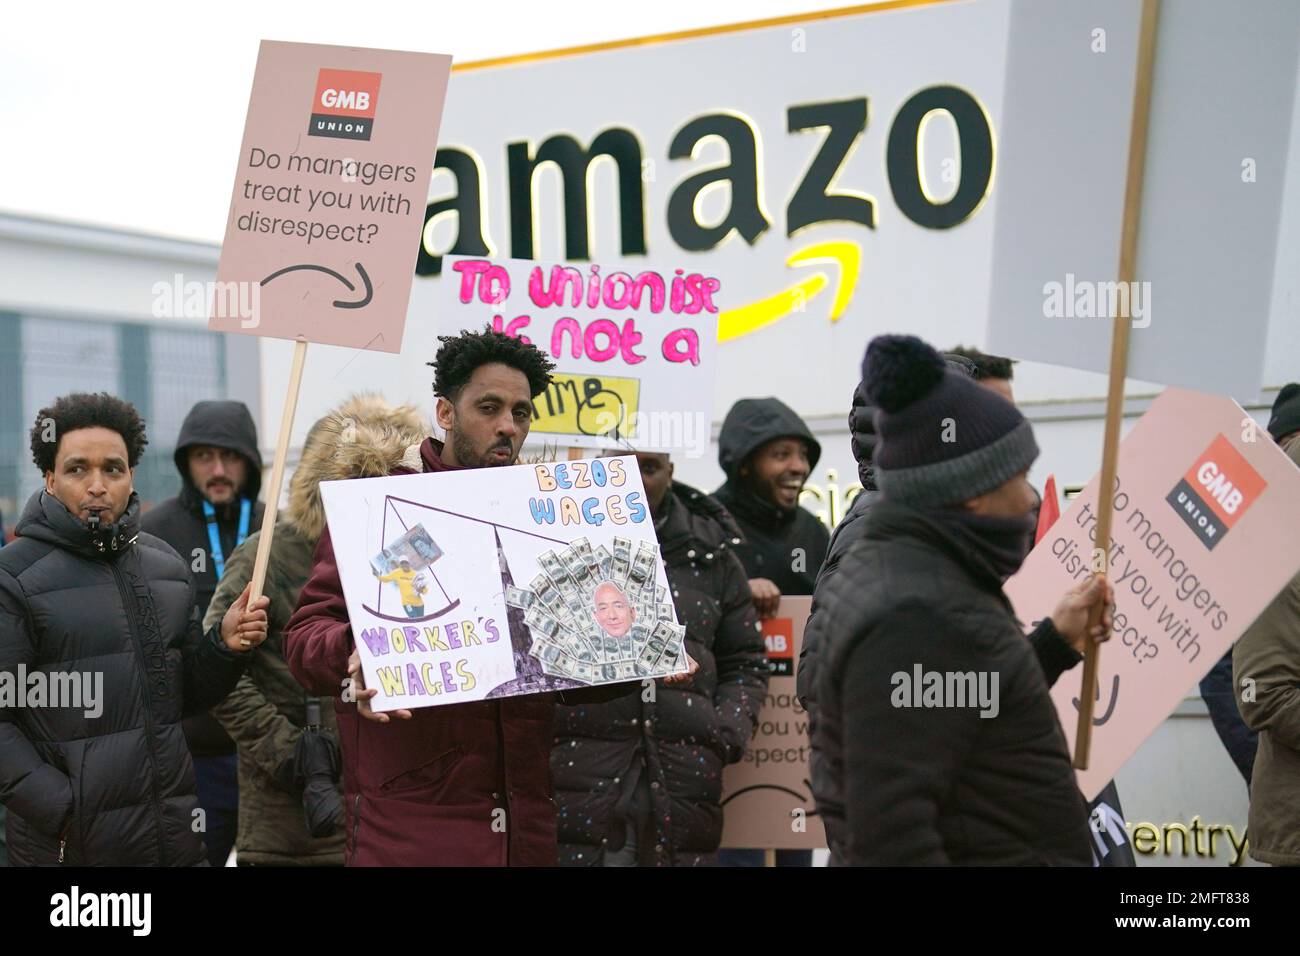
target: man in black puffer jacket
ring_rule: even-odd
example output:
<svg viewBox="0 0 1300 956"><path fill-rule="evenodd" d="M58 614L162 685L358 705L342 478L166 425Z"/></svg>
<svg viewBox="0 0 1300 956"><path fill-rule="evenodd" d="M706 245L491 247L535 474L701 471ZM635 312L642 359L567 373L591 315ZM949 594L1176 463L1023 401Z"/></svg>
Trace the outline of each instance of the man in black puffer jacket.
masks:
<svg viewBox="0 0 1300 956"><path fill-rule="evenodd" d="M722 836L723 812L720 805L722 769L742 758L765 698L769 672L762 637L743 568L733 552L740 531L716 499L672 480L672 466L667 455L639 453L638 458L679 621L686 626L686 649L700 667L691 681L674 686L658 682L610 703L556 707L556 735L551 762L558 812L559 857L561 865L622 866L692 866L712 863Z"/></svg>
<svg viewBox="0 0 1300 956"><path fill-rule="evenodd" d="M816 732L816 678L822 632L819 611L844 555L861 534L862 522L881 495L876 485L872 455L877 439L873 421L874 407L867 398L865 383L859 382L853 393L848 421L851 447L862 487L831 535L825 560L818 574L810 615L806 623L796 674L796 694L808 714L809 738ZM809 753L809 773L815 789L824 771L820 753L814 749ZM949 366L962 374L971 374L968 362L949 355L944 357ZM831 846L832 862L839 862L836 848Z"/></svg>
<svg viewBox="0 0 1300 956"><path fill-rule="evenodd" d="M108 395L73 394L40 411L30 437L34 460L45 476L45 488L31 497L17 526L18 539L0 552L0 680L23 696L22 702L0 704L0 801L6 805L9 856L11 865L194 865L206 862L193 817L197 807L193 770L180 725L182 715L205 709L221 700L237 682L246 653L266 639L265 597L249 608L247 591L206 635L193 612L194 586L186 565L168 545L139 530L139 501L132 488L133 472L147 442L143 424L132 406ZM46 700L28 699L28 688L35 676L50 689Z"/></svg>
<svg viewBox="0 0 1300 956"><path fill-rule="evenodd" d="M1094 577L1071 589L1027 640L1001 587L1023 560L1032 498L1026 475L1038 452L1030 427L1013 405L946 366L938 353L913 336L883 336L871 342L863 368L867 395L876 406L875 476L882 498L871 510L826 593L817 688L818 724L813 743L826 770L813 786L831 843L847 864L1088 865L1092 862L1087 815L1048 688L1062 670L1076 664L1085 641L1109 634L1109 614L1089 633L1086 618L1095 604L1109 600L1104 581Z"/></svg>

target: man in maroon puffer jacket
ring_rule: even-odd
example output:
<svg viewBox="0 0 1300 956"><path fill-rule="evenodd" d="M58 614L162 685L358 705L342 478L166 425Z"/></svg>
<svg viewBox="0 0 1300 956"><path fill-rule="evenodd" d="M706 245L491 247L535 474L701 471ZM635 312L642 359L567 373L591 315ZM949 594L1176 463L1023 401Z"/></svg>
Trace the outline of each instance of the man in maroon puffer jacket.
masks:
<svg viewBox="0 0 1300 956"><path fill-rule="evenodd" d="M368 701L377 691L360 689L353 704L338 699L345 678L362 688L360 668L328 529L317 547L313 570L284 634L284 655L294 677L313 693L336 697L347 815L346 865L548 866L557 864L556 816L548 761L554 737L555 693L540 693L383 714L371 713ZM531 423L532 401L549 384L552 364L535 346L491 330L444 337L434 363L437 422L448 435L445 443L428 437L393 474L514 465ZM604 699L637 691L637 683L565 693L563 699Z"/></svg>

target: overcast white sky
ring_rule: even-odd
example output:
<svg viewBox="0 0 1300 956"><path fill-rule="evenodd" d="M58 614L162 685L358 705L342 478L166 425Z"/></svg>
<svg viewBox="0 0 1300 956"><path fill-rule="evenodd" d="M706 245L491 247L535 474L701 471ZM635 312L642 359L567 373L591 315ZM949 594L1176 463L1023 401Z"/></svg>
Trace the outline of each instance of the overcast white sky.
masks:
<svg viewBox="0 0 1300 956"><path fill-rule="evenodd" d="M612 0L474 0L464 3L375 0L292 2L226 0L220 3L131 2L110 4L76 0L56 4L18 3L6 5L0 47L0 210L83 221L219 242L223 232L259 41L263 38L445 53L466 61L849 5L831 0L661 0L629 3Z"/></svg>

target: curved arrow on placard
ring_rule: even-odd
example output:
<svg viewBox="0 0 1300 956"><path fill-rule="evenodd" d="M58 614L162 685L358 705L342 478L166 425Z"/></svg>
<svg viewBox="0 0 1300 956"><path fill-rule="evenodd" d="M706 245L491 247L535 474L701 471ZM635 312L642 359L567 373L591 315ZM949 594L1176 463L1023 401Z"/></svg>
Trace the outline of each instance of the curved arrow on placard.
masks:
<svg viewBox="0 0 1300 956"><path fill-rule="evenodd" d="M1117 702L1120 683L1120 675L1114 674L1113 679L1110 700L1101 717L1094 716L1093 721L1094 726L1104 725L1111 717ZM1080 705L1079 698L1073 697L1071 702L1077 711ZM1095 696L1099 702L1101 698L1101 687L1099 682Z"/></svg>
<svg viewBox="0 0 1300 956"><path fill-rule="evenodd" d="M783 318L794 311L802 311L805 303L827 286L829 280L825 272L818 272L786 289L762 300L721 313L718 322L718 339L720 343L749 334ZM829 241L816 244L795 252L786 260L787 267L823 262L835 263L839 268L839 279L831 306L830 321L836 322L848 306L857 283L862 253L855 243L845 241Z"/></svg>
<svg viewBox="0 0 1300 956"><path fill-rule="evenodd" d="M745 793L758 790L774 790L791 796L798 800L807 802L810 797L790 788L776 784L754 784L737 790L720 801L720 805L724 806L731 801Z"/></svg>
<svg viewBox="0 0 1300 956"><path fill-rule="evenodd" d="M336 278L344 284L349 291L354 291L356 287L351 281L341 274L327 267L314 264L300 264L283 268L269 275L260 281L260 285L264 286L276 278L287 273L298 270L312 270L324 272ZM351 302L340 300L334 301L333 306L340 308L361 308L368 304L373 299L373 286L363 266L357 261L356 268L364 284L365 294L363 299Z"/></svg>

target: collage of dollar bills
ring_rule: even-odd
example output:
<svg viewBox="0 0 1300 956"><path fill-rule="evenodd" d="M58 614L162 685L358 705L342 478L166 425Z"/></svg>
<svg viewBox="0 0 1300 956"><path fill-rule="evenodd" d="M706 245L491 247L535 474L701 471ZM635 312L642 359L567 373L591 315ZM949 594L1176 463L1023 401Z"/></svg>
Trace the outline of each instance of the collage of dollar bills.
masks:
<svg viewBox="0 0 1300 956"><path fill-rule="evenodd" d="M587 538L577 538L559 552L548 550L538 557L541 570L526 588L506 587L506 605L523 610L532 641L530 651L547 674L587 683L602 683L668 675L686 670L685 627L677 622L675 608L664 587L657 584L658 543L614 536L612 553L602 544L593 550Z"/></svg>

